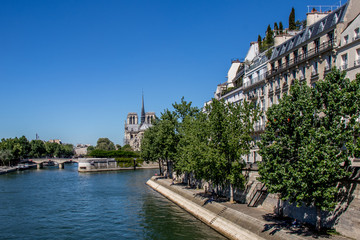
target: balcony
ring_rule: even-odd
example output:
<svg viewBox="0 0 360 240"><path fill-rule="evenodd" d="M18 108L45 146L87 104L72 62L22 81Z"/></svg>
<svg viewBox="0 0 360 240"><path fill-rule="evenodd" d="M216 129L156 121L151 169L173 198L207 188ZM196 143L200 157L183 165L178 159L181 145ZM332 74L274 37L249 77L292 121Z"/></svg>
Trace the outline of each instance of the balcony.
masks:
<svg viewBox="0 0 360 240"><path fill-rule="evenodd" d="M319 47L310 50L304 53L300 54L295 58L290 59L289 61L281 65L274 69L267 71L267 77L269 78L292 67L301 63L307 60L323 53L329 50L333 49L334 44L333 40L326 42L319 45Z"/></svg>
<svg viewBox="0 0 360 240"><path fill-rule="evenodd" d="M360 64L360 59L354 61L354 66L359 66Z"/></svg>
<svg viewBox="0 0 360 240"><path fill-rule="evenodd" d="M243 88L245 89L253 85L255 85L255 84L265 80L266 76L266 74L263 74L259 76L252 79L251 78L249 82L248 80L245 84L244 82Z"/></svg>

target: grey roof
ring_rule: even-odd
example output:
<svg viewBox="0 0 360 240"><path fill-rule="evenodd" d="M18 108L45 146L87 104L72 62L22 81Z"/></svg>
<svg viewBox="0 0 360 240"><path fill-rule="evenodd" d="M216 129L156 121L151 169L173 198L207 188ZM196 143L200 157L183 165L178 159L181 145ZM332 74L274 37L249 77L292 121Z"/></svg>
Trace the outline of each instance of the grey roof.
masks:
<svg viewBox="0 0 360 240"><path fill-rule="evenodd" d="M320 20L309 26L308 26L302 31L290 39L286 41L278 46L274 48L271 60L273 60L277 58L285 53L289 52L308 40L314 38L319 35L320 35L334 27L337 23L342 22L345 14L348 3L347 3L330 13L326 16Z"/></svg>

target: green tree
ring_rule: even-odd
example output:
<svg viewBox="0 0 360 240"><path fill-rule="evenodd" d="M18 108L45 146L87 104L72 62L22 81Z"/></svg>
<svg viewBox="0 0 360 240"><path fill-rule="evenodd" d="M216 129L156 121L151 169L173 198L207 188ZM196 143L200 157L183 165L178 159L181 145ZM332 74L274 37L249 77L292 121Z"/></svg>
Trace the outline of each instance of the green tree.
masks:
<svg viewBox="0 0 360 240"><path fill-rule="evenodd" d="M97 144L95 148L99 150L115 150L115 146L114 143L107 138L99 138L97 142Z"/></svg>
<svg viewBox="0 0 360 240"><path fill-rule="evenodd" d="M216 170L212 180L216 183L225 183L229 185L230 198L230 202L233 202L234 187L243 187L245 179L242 174L242 170L245 164L243 158L241 157L249 153L253 143L251 135L253 131L253 127L259 116L259 110L246 101L239 103L226 103L222 100L220 101L213 99L212 103L206 107L206 112L208 113L209 147L211 150L209 158L210 164L208 165L215 167Z"/></svg>
<svg viewBox="0 0 360 240"><path fill-rule="evenodd" d="M283 26L282 22L280 20L279 25L279 33L282 34L284 29Z"/></svg>
<svg viewBox="0 0 360 240"><path fill-rule="evenodd" d="M44 142L41 140L33 140L30 142L31 148L31 150L29 156L36 158L45 157L47 152L46 149Z"/></svg>
<svg viewBox="0 0 360 240"><path fill-rule="evenodd" d="M273 46L274 42L274 34L272 30L270 25L269 24L266 32L265 42L268 49L269 47Z"/></svg>
<svg viewBox="0 0 360 240"><path fill-rule="evenodd" d="M147 129L144 133L144 136L142 140L141 147L141 158L145 160L146 161L154 162L158 162L160 175L163 175L162 166L162 162L160 150L158 143L157 145L158 137L157 139L158 127L157 122L154 122L152 127Z"/></svg>
<svg viewBox="0 0 360 240"><path fill-rule="evenodd" d="M88 146L87 149L87 153L89 153L94 150L95 150L95 147L93 146Z"/></svg>
<svg viewBox="0 0 360 240"><path fill-rule="evenodd" d="M262 39L260 35L258 35L258 40L257 40L259 47L260 51L262 51Z"/></svg>
<svg viewBox="0 0 360 240"><path fill-rule="evenodd" d="M3 163L1 164L5 166L9 164L10 164L10 163L13 158L13 154L12 156L11 150L7 149L1 149L0 152L0 161Z"/></svg>
<svg viewBox="0 0 360 240"><path fill-rule="evenodd" d="M337 70L333 70L323 81L319 81L314 89L296 81L290 91L290 95L283 97L278 105L273 105L267 112L268 122L260 144L260 153L263 160L259 167L260 181L264 182L270 193L279 193L282 200L287 200L291 203L295 203L299 206L303 204L317 207L317 219L316 224L318 231L321 226L321 210L333 211L336 205L339 182L349 175L347 168L350 164L349 157L353 157L356 149L354 137L357 133L358 125L356 120L359 115L360 75L352 82L345 78L345 73L341 73Z"/></svg>
<svg viewBox="0 0 360 240"><path fill-rule="evenodd" d="M291 14L290 12L289 19L289 30L294 30L296 29L295 14L295 10L292 6Z"/></svg>
<svg viewBox="0 0 360 240"><path fill-rule="evenodd" d="M277 22L275 22L274 25L274 29L275 35L278 35L279 33L278 29L279 31L279 28Z"/></svg>
<svg viewBox="0 0 360 240"><path fill-rule="evenodd" d="M128 144L124 145L121 149L121 150L126 151L133 151L130 145Z"/></svg>

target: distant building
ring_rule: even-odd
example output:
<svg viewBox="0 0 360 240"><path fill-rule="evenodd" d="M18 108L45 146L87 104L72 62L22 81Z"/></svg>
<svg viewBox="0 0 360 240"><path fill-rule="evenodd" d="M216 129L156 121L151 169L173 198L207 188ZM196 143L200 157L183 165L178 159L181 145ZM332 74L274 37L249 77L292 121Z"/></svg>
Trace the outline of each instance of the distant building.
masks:
<svg viewBox="0 0 360 240"><path fill-rule="evenodd" d="M77 144L75 148L74 147L75 156L79 157L80 156L86 156L87 154L87 148L92 145L88 144Z"/></svg>
<svg viewBox="0 0 360 240"><path fill-rule="evenodd" d="M154 112L149 112L145 113L144 106L144 98L142 95L142 106L140 124L138 122L138 114L133 112L129 113L128 113L126 122L125 123L124 144L125 145L127 144L131 146L131 148L135 151L140 151L141 144L141 140L143 137L145 130L152 126L152 121L155 120L156 116Z"/></svg>
<svg viewBox="0 0 360 240"><path fill-rule="evenodd" d="M48 142L53 143L62 144L62 141L59 139L51 139L53 140L49 140Z"/></svg>

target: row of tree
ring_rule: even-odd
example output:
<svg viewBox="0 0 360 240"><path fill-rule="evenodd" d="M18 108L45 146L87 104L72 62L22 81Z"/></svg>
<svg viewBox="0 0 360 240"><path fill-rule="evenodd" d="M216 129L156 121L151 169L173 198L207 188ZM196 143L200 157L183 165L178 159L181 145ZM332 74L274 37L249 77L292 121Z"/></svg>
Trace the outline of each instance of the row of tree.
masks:
<svg viewBox="0 0 360 240"><path fill-rule="evenodd" d="M16 163L22 159L31 158L38 158L47 156L50 157L72 157L74 152L72 144L62 144L47 142L40 140L33 140L29 141L25 136L19 138L15 137L16 138L1 139L0 144L0 161L2 165L7 165L11 163Z"/></svg>
<svg viewBox="0 0 360 240"><path fill-rule="evenodd" d="M254 105L247 102L242 102L233 104L213 99L211 104L207 105L204 112L188 103L182 99L180 103L173 104L174 111L165 110L154 124L154 126L145 132L141 147L141 155L144 160L149 161L159 161L160 172L162 163L167 166L167 176L171 178L173 169L177 174L186 173L191 173L198 179L203 179L217 185L229 185L230 201L233 201L233 197L234 187L242 187L245 180L241 172L245 164L242 157L250 152L253 143L251 135L255 121L257 122L260 112Z"/></svg>
<svg viewBox="0 0 360 240"><path fill-rule="evenodd" d="M201 111L182 99L180 103L173 104L174 111L165 110L153 126L145 132L141 152L143 160L158 161L167 165L167 169L172 169L178 173L191 173L198 179L204 179L215 185L228 185L230 192L230 201L233 201L233 187L244 187L245 178L242 173L245 163L243 158L255 144L259 145L262 161L259 165L260 181L266 185L270 193L278 193L281 199L300 205L314 206L318 209L317 227L320 228L320 216L321 210L332 211L337 206L344 181L348 180L352 170L350 159L359 156L360 143L357 139L359 135L360 97L360 73L353 82L345 78L345 72L334 69L323 80L317 82L314 89L297 81L291 86L290 94L283 97L278 104L271 106L266 113L268 121L260 142L256 143L252 139L253 127L259 116L259 111L252 105L246 102L231 104L213 99L212 103L206 106L205 111ZM167 175L171 177L171 171Z"/></svg>

